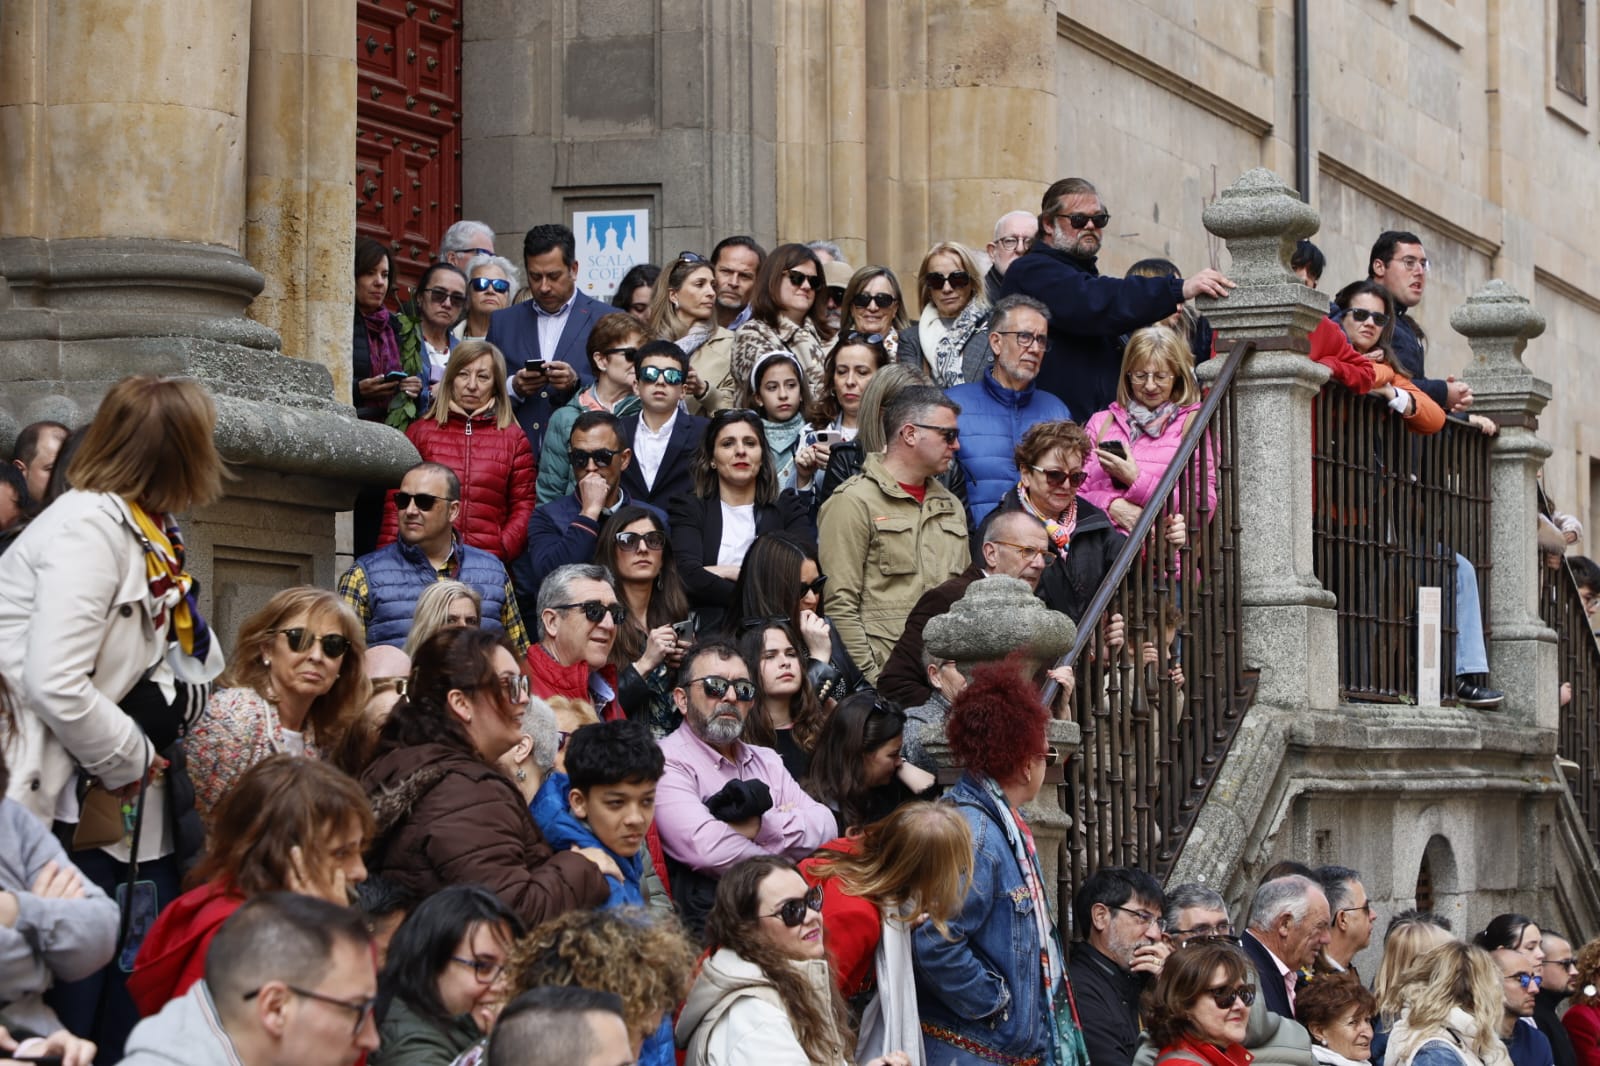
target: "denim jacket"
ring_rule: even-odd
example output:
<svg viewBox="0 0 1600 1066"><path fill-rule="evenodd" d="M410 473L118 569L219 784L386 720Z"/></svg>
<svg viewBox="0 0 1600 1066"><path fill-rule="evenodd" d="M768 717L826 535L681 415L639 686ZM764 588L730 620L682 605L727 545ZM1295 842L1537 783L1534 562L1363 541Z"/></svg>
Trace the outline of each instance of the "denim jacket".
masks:
<svg viewBox="0 0 1600 1066"><path fill-rule="evenodd" d="M981 783L968 773L943 799L954 804L971 829L974 842L974 876L961 911L949 924L953 940L947 940L928 922L912 935L919 1007L926 1040L940 1042L937 1051L930 1045L927 1061L941 1064L1033 1060L1047 1064L1056 1061L1051 1005L1042 993L1041 944L1032 911L1033 900L1001 824L998 809ZM990 1054L961 1053L965 1044L977 1045Z"/></svg>

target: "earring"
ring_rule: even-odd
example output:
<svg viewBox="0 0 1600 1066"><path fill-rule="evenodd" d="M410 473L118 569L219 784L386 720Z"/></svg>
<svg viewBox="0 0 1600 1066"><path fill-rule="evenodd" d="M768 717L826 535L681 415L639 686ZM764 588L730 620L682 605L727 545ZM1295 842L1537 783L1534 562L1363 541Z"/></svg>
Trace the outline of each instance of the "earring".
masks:
<svg viewBox="0 0 1600 1066"><path fill-rule="evenodd" d="M1593 984L1591 983L1584 986L1583 993L1586 997L1595 997L1600 990Z"/></svg>
<svg viewBox="0 0 1600 1066"><path fill-rule="evenodd" d="M262 656L261 662L264 667L270 668L270 658L266 656Z"/></svg>
<svg viewBox="0 0 1600 1066"><path fill-rule="evenodd" d="M673 310L679 310L679 303L675 300L670 302Z"/></svg>
<svg viewBox="0 0 1600 1066"><path fill-rule="evenodd" d="M526 781L527 777L526 771L520 768L515 771L515 778L518 782L522 782Z"/></svg>

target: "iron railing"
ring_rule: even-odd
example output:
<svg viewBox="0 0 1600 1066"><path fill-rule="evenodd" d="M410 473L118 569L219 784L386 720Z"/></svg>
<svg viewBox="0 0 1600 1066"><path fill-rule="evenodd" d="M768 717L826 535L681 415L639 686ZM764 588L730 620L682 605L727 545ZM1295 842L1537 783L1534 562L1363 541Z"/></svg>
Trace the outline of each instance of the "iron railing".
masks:
<svg viewBox="0 0 1600 1066"><path fill-rule="evenodd" d="M1316 577L1338 599L1339 673L1342 699L1416 703L1418 695L1418 588L1441 588L1441 640L1437 658L1441 703L1455 701L1456 596L1457 552L1475 565L1487 636L1489 501L1489 439L1476 428L1452 418L1436 435L1413 434L1380 398L1358 395L1332 383L1323 389L1313 405L1314 561Z"/></svg>
<svg viewBox="0 0 1600 1066"><path fill-rule="evenodd" d="M1567 782L1595 847L1600 850L1600 652L1575 581L1563 557L1540 552L1540 614L1543 621L1556 632L1558 640L1558 676L1563 686L1563 701L1559 711L1557 746L1559 756L1577 765L1568 769Z"/></svg>
<svg viewBox="0 0 1600 1066"><path fill-rule="evenodd" d="M1089 872L1106 865L1135 865L1166 879L1234 738L1253 691L1253 677L1244 670L1240 635L1239 542L1236 411L1232 380L1255 344L1244 340L1232 348L1175 456L1082 619L1076 642L1060 663L1076 668L1073 713L1081 734L1078 751L1067 767L1061 805L1073 818L1060 865L1059 899L1065 903ZM1187 541L1175 550L1166 539L1170 518L1184 515ZM1120 650L1106 645L1107 621L1120 614L1126 635ZM1044 694L1048 703L1056 696L1053 682Z"/></svg>

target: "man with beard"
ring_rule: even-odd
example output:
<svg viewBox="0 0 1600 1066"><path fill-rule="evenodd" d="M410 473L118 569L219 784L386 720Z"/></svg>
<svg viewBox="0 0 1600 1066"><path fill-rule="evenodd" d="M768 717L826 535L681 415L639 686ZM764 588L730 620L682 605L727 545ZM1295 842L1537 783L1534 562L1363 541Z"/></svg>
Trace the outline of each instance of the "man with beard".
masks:
<svg viewBox="0 0 1600 1066"><path fill-rule="evenodd" d="M1140 1038L1139 1004L1141 993L1153 983L1172 947L1165 939L1164 900L1160 884L1150 874L1130 866L1099 869L1085 881L1073 900L1074 922L1084 939L1072 945L1069 972L1091 1066L1131 1066Z"/></svg>
<svg viewBox="0 0 1600 1066"><path fill-rule="evenodd" d="M1550 1042L1556 1066L1577 1066L1577 1058L1571 1038L1560 1018L1558 1006L1573 993L1572 982L1578 973L1574 945L1560 934L1550 930L1542 930L1541 946L1546 957L1538 971L1543 980L1535 998L1534 1022Z"/></svg>
<svg viewBox="0 0 1600 1066"><path fill-rule="evenodd" d="M1061 398L1079 424L1115 400L1122 355L1118 337L1163 320L1194 296L1225 297L1235 284L1215 269L1205 269L1190 277L1102 277L1095 265L1110 216L1093 184L1083 178L1066 178L1052 184L1043 196L1038 235L1027 253L1017 258L1003 274L1002 295L1020 293L1035 298L1049 308L1050 348L1040 367L1036 386Z"/></svg>

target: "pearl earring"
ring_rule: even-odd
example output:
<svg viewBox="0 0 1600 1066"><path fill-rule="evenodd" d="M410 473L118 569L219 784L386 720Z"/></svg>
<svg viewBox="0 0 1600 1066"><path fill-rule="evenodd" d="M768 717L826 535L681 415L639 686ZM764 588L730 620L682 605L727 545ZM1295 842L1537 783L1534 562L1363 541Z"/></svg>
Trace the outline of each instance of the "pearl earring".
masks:
<svg viewBox="0 0 1600 1066"><path fill-rule="evenodd" d="M1583 993L1586 997L1595 997L1600 990L1593 984L1591 983L1584 986Z"/></svg>
<svg viewBox="0 0 1600 1066"><path fill-rule="evenodd" d="M270 659L266 656L262 656L262 666L270 668Z"/></svg>
<svg viewBox="0 0 1600 1066"><path fill-rule="evenodd" d="M679 305L676 301L671 301L671 305L674 311L679 309Z"/></svg>

